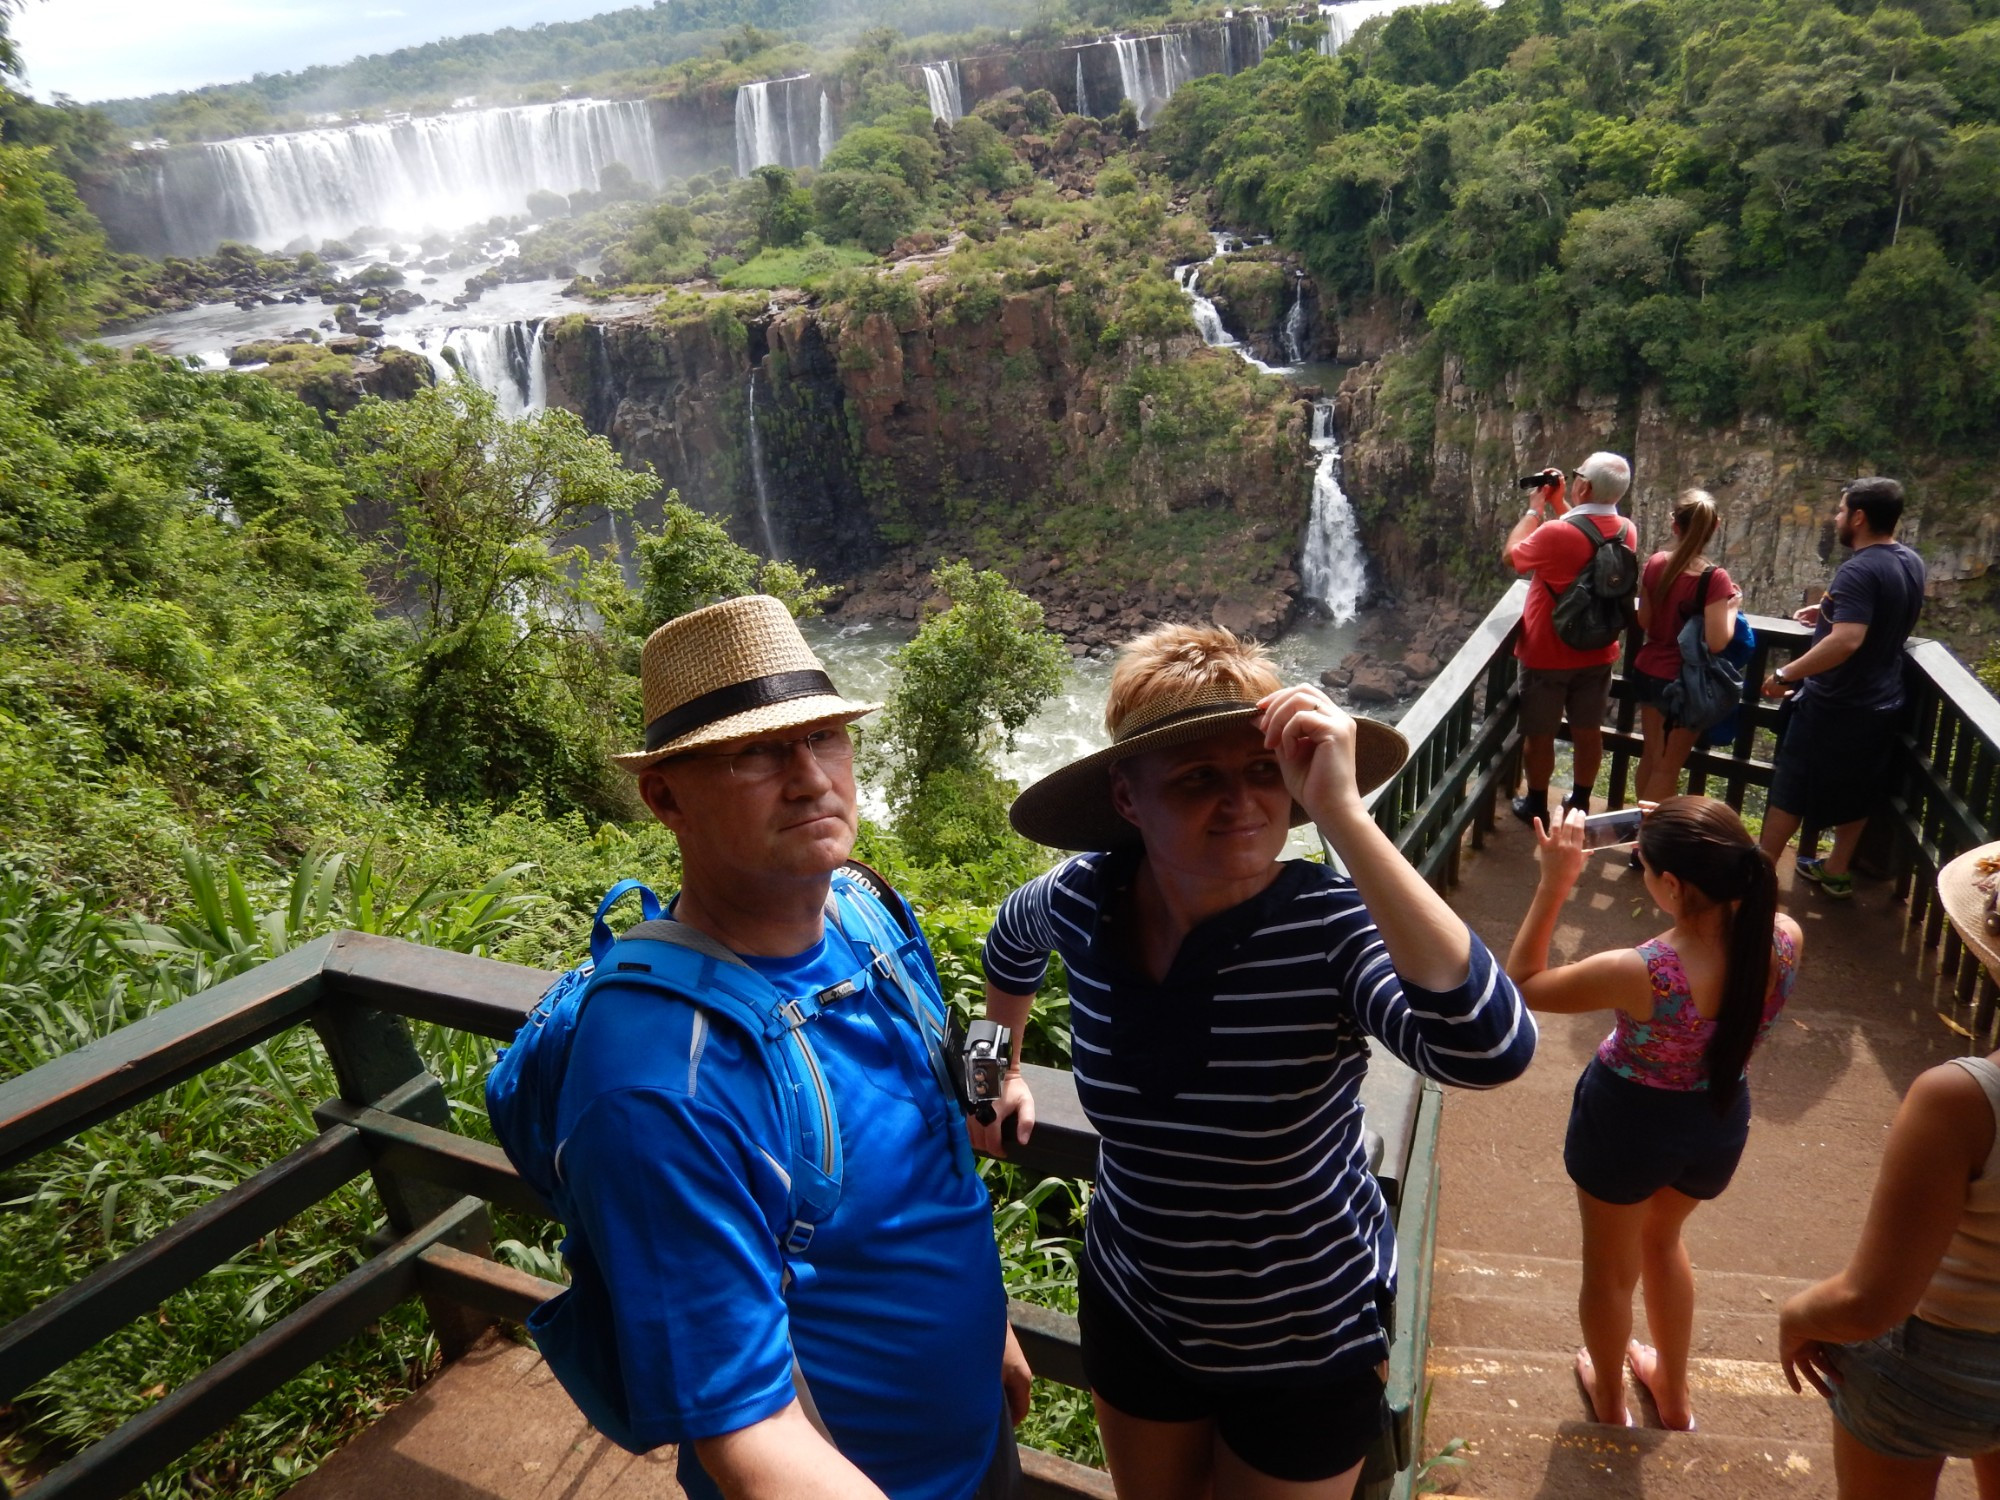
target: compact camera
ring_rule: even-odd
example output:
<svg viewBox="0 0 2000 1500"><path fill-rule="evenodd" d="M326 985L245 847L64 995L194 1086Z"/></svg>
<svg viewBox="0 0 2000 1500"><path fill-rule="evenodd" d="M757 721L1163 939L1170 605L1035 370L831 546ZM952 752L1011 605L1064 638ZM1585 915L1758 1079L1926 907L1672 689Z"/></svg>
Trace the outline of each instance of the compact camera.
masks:
<svg viewBox="0 0 2000 1500"><path fill-rule="evenodd" d="M952 1053L955 1086L963 1109L984 1124L992 1123L996 1116L995 1103L1000 1098L1011 1045L1011 1029L987 1019L978 1019L960 1034L955 1023Z"/></svg>

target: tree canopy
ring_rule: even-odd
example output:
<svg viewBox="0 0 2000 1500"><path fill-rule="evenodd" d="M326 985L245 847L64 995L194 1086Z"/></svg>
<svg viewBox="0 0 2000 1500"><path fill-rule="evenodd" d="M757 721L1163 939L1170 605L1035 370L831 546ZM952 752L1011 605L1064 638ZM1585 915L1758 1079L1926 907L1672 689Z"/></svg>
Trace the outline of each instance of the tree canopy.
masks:
<svg viewBox="0 0 2000 1500"><path fill-rule="evenodd" d="M1151 138L1180 175L1206 186L1223 217L1291 245L1340 299L1404 298L1476 385L1516 379L1529 401L1657 388L1682 415L1719 422L1753 410L1783 418L1828 447L1886 452L1983 445L2000 429L2000 353L1993 336L2000 267L2000 8L1989 0L1904 6L1806 0L1504 0L1452 0L1400 10L1366 27L1334 56L1281 48L1244 75L1195 79L1166 108Z"/></svg>

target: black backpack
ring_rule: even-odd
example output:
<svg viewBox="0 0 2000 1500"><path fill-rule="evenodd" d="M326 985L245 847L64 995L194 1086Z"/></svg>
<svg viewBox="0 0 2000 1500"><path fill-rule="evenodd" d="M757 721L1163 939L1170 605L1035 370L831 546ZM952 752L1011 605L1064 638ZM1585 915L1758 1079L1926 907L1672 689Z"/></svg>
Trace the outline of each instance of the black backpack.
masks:
<svg viewBox="0 0 2000 1500"><path fill-rule="evenodd" d="M1551 622L1558 640L1573 650L1587 652L1600 650L1621 640L1631 622L1640 567L1636 551L1627 541L1624 520L1610 537L1603 535L1591 519L1571 513L1562 518L1589 538L1594 548L1590 559L1566 588L1556 595Z"/></svg>

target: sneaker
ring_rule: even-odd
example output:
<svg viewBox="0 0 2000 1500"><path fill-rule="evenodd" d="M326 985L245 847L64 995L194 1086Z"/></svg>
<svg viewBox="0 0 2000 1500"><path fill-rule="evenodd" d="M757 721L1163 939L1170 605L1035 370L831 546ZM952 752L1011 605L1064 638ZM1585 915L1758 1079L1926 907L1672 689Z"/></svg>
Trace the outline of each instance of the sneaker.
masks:
<svg viewBox="0 0 2000 1500"><path fill-rule="evenodd" d="M1852 873L1835 875L1826 871L1824 858L1808 858L1801 856L1795 861L1795 869L1800 876L1818 885L1827 896L1834 899L1846 899L1852 896L1854 883Z"/></svg>
<svg viewBox="0 0 2000 1500"><path fill-rule="evenodd" d="M1530 792L1512 800L1510 805L1514 816L1525 824L1532 825L1538 817L1546 825L1549 820L1546 793Z"/></svg>

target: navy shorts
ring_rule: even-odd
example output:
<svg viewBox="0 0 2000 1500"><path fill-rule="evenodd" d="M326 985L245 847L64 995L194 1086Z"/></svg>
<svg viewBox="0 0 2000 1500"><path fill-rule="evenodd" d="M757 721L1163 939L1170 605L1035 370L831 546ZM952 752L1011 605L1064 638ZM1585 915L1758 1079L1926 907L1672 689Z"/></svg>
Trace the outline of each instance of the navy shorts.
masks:
<svg viewBox="0 0 2000 1500"><path fill-rule="evenodd" d="M1382 1380L1373 1367L1328 1378L1306 1369L1294 1381L1278 1386L1217 1386L1207 1384L1169 1359L1103 1288L1086 1262L1080 1267L1078 1319L1084 1372L1095 1395L1114 1409L1141 1420L1164 1422L1214 1421L1217 1432L1237 1456L1258 1472L1295 1483L1317 1482L1343 1474L1361 1462L1391 1424Z"/></svg>
<svg viewBox="0 0 2000 1500"><path fill-rule="evenodd" d="M1902 719L1901 709L1877 710L1847 708L1804 696L1798 699L1777 750L1768 804L1823 829L1866 819L1886 794L1895 738Z"/></svg>
<svg viewBox="0 0 2000 1500"><path fill-rule="evenodd" d="M1625 673L1633 698L1638 704L1659 706L1665 687L1678 679L1655 676L1634 668Z"/></svg>
<svg viewBox="0 0 2000 1500"><path fill-rule="evenodd" d="M1575 1086L1564 1152L1565 1167L1576 1185L1594 1198L1615 1205L1638 1204L1668 1186L1696 1200L1719 1197L1732 1179L1747 1141L1750 1107L1747 1079L1726 1112L1718 1113L1707 1090L1682 1091L1657 1088L1626 1079L1593 1058Z"/></svg>

